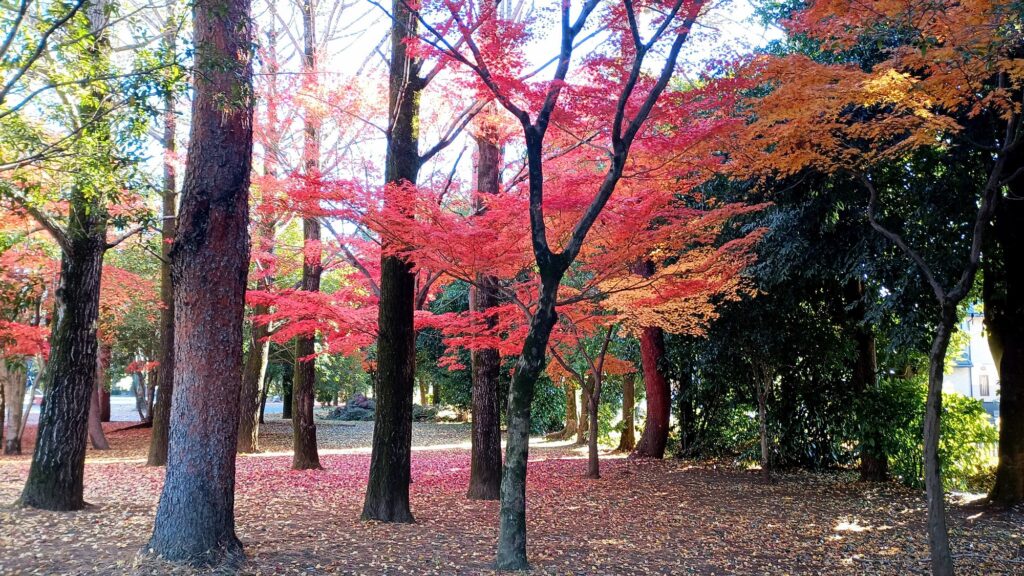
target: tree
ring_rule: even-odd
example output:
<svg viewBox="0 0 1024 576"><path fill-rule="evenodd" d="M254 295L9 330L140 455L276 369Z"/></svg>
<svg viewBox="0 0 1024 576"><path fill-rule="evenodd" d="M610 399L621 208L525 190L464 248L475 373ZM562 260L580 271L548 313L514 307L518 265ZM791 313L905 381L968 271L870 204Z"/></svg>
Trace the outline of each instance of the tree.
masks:
<svg viewBox="0 0 1024 576"><path fill-rule="evenodd" d="M242 557L242 546L234 531L234 480L242 354L242 329L246 275L249 261L248 200L252 147L251 38L250 3L246 0L226 2L200 1L193 6L193 31L196 48L192 124L178 226L171 255L175 305L175 369L166 477L148 549L154 554L170 560L198 564L237 563Z"/></svg>
<svg viewBox="0 0 1024 576"><path fill-rule="evenodd" d="M818 2L794 18L794 28L822 43L825 49L837 52L848 49L880 32L910 28L883 49L887 58L867 69L841 64L817 63L800 54L767 61L765 77L775 83L774 89L759 102L747 138L770 158L768 165L775 174L787 176L809 167L825 173L850 173L868 195L867 214L870 225L912 262L933 293L937 322L929 355L929 381L924 429L925 474L932 573L945 575L954 572L945 520L943 488L939 471L938 453L944 361L957 316L957 308L973 287L985 232L1002 189L1019 174L1009 169L1009 157L1023 138L1018 115L1019 97L1011 88L1020 78L1019 59L1014 57L1015 42L1005 35L1019 15L1012 3L981 1L948 6L924 6L908 2L894 2L872 8L841 2ZM881 162L901 159L916 149L938 146L945 139L955 139L954 146L973 148L980 146L994 155L988 173L972 201L978 206L965 237L957 270L939 275L930 245L912 244L883 210L882 200L899 192L878 187L875 170ZM991 114L994 127L981 142L973 138L961 139L964 120L980 114ZM755 170L765 164L743 157Z"/></svg>

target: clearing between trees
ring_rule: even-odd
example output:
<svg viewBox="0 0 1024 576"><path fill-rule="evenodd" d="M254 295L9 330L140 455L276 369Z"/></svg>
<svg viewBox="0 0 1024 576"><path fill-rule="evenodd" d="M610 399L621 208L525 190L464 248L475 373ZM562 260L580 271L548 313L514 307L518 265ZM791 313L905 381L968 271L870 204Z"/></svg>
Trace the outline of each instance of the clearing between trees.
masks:
<svg viewBox="0 0 1024 576"><path fill-rule="evenodd" d="M728 463L696 463L679 460L631 460L606 452L600 481L586 479L586 448L567 443L535 441L531 444L528 495L529 556L536 574L927 574L928 545L923 525L926 517L923 494L894 484L861 484L845 473L778 473L773 484L765 483L757 471L739 469ZM239 457L235 523L248 555L242 574L492 574L499 502L466 499L470 459L468 424L414 423L411 491L414 525L359 521L368 473L373 422L317 421L322 470L291 471L291 422L274 419L261 428L263 453ZM20 457L0 457L0 574L191 574L187 568L137 560L137 552L149 538L165 470L144 466L150 431L116 423L104 425L113 450L88 452L85 476L86 511L65 513L13 508L28 471L30 448ZM996 513L976 505L970 496L953 494L949 511L954 558L960 574L1019 574L1024 572L1024 515L1017 511ZM34 427L27 430L27 443L34 442Z"/></svg>

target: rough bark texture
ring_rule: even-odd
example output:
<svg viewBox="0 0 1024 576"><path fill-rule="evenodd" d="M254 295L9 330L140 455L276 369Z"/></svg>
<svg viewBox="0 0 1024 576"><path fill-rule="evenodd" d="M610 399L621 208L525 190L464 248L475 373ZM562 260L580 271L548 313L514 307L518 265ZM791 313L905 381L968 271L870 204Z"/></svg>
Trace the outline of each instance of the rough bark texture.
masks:
<svg viewBox="0 0 1024 576"><path fill-rule="evenodd" d="M497 349L483 349L472 351L472 437L470 482L467 495L469 499L497 500L500 494L501 472L501 442L498 385L501 361ZM478 154L475 212L479 215L485 209L482 194L497 194L499 190L502 155L500 147L485 134L476 135ZM483 314L490 308L499 304L493 278L480 276L470 294L470 310ZM488 327L493 327L495 319L487 318Z"/></svg>
<svg viewBox="0 0 1024 576"><path fill-rule="evenodd" d="M984 296L985 322L997 367L999 376L1000 412L999 455L994 484L989 494L989 502L999 506L1011 506L1024 502L1024 183L1018 178L1010 186L1007 195L1000 199L991 233L990 250L985 253ZM1024 151L1016 151L1014 167L1024 165Z"/></svg>
<svg viewBox="0 0 1024 576"><path fill-rule="evenodd" d="M102 260L105 247L105 219L103 207L76 189L72 196L68 235L71 249L62 253L60 281L56 294L57 302L48 368L49 380L30 471L20 502L26 506L51 510L77 510L83 508L83 481L88 414L96 382L97 347L96 330L98 314Z"/></svg>
<svg viewBox="0 0 1024 576"><path fill-rule="evenodd" d="M501 570L524 570L529 568L526 552L526 481L531 408L535 385L545 365L545 355L550 334L557 319L555 300L561 275L542 281L541 296L511 382L508 413L507 439L501 487L497 567Z"/></svg>
<svg viewBox="0 0 1024 576"><path fill-rule="evenodd" d="M624 452L630 452L634 449L636 444L635 431L635 373L628 373L623 376L623 395L622 418L622 430L617 451Z"/></svg>
<svg viewBox="0 0 1024 576"><path fill-rule="evenodd" d="M415 336L413 320L415 301L415 276L409 263L386 252L382 255L378 326L378 348L375 422L369 478L362 514L362 519L392 522L412 522L413 517L409 504L409 488L411 472L411 438L412 400L415 370ZM392 8L391 54L389 88L389 125L386 164L386 183L416 183L420 162L418 151L418 112L421 81L418 76L419 64L407 52L409 38L416 38L417 16L403 0L393 0ZM397 202L385 192L385 203Z"/></svg>
<svg viewBox="0 0 1024 576"><path fill-rule="evenodd" d="M175 234L177 218L177 180L176 167L172 158L176 148L176 120L174 95L169 92L165 97L163 118L164 124L163 145L167 153L164 168L162 199L160 298L162 306L160 312L160 337L156 397L152 415L152 431L147 461L148 466L164 466L167 460L168 434L174 378L174 302L170 262L170 253ZM176 25L168 18L163 41L167 51L174 53L176 41Z"/></svg>
<svg viewBox="0 0 1024 576"><path fill-rule="evenodd" d="M640 340L642 367L646 391L647 413L646 423L640 440L630 457L663 458L668 439L671 402L671 393L670 384L661 371L660 365L665 353L664 333L660 328L649 327L643 329Z"/></svg>
<svg viewBox="0 0 1024 576"><path fill-rule="evenodd" d="M292 469L298 470L313 469L321 469L317 448L316 429L313 410L314 410L316 381L315 360L309 357L314 354L313 338L299 337L296 342L296 360L292 399L293 403L293 456Z"/></svg>
<svg viewBox="0 0 1024 576"><path fill-rule="evenodd" d="M252 42L249 0L199 0L193 4L195 55L195 88L192 112L192 126L177 237L171 254L175 305L175 370L166 478L157 511L153 534L147 546L152 553L170 560L197 565L240 563L243 548L234 531L235 454L238 428L238 403L241 380L244 300L249 257L248 198L252 142L251 54Z"/></svg>

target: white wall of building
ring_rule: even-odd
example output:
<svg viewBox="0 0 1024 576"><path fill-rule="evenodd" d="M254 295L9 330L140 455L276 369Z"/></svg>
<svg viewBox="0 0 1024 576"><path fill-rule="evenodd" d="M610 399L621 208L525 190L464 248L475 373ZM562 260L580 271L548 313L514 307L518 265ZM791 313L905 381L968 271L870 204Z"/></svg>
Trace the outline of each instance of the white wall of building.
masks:
<svg viewBox="0 0 1024 576"><path fill-rule="evenodd" d="M944 392L954 392L970 397L989 402L998 401L998 373L985 334L982 315L974 313L966 318L960 328L968 333L969 340L952 372L944 378Z"/></svg>

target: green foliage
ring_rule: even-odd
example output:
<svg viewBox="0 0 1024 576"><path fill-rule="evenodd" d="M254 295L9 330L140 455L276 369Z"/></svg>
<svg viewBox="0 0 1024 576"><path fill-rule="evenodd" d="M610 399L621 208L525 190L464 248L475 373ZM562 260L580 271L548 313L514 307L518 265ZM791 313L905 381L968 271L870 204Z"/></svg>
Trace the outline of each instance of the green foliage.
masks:
<svg viewBox="0 0 1024 576"><path fill-rule="evenodd" d="M357 393L367 393L371 387L370 377L362 368L361 360L358 356L332 355L320 355L316 360L317 374L316 398L318 402L324 403L333 402L337 397L347 398Z"/></svg>
<svg viewBox="0 0 1024 576"><path fill-rule="evenodd" d="M563 390L551 382L550 378L545 375L537 380L534 398L531 407L531 434L546 434L560 429L564 426L565 408L565 394Z"/></svg>
<svg viewBox="0 0 1024 576"><path fill-rule="evenodd" d="M998 440L998 434L979 401L956 394L944 394L939 452L943 483L946 489L984 491L989 487L987 483L994 463L988 456L990 447ZM910 487L924 488L922 468L923 451L922 433L927 384L927 376L921 375L910 378L893 378L884 380L878 392L874 397L872 407L880 411L876 421L881 422L885 447L890 459L890 469L894 477Z"/></svg>

